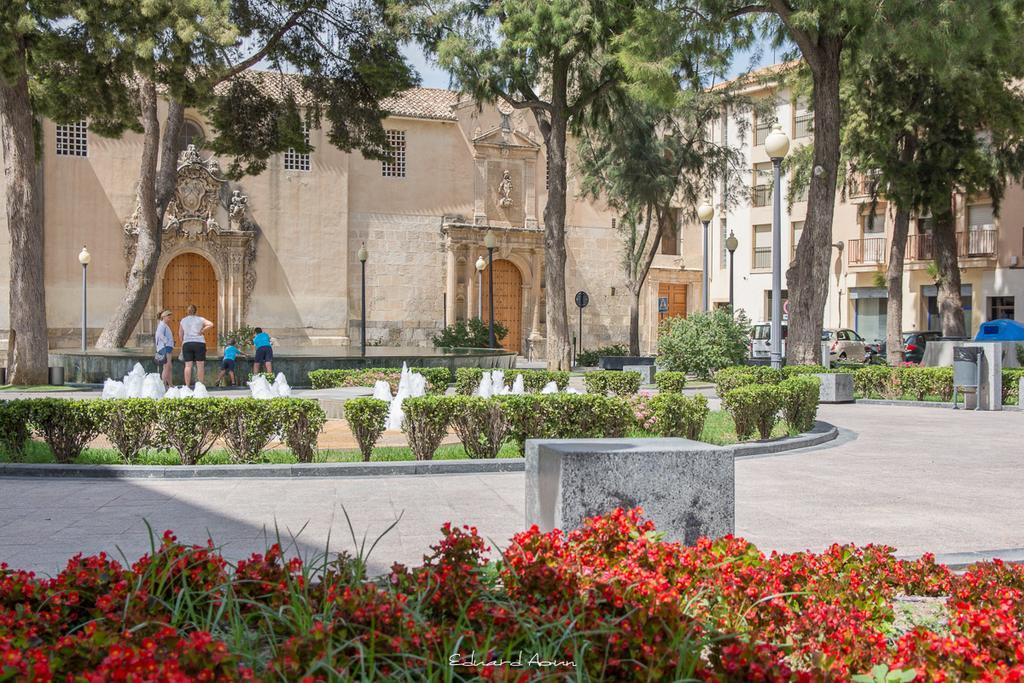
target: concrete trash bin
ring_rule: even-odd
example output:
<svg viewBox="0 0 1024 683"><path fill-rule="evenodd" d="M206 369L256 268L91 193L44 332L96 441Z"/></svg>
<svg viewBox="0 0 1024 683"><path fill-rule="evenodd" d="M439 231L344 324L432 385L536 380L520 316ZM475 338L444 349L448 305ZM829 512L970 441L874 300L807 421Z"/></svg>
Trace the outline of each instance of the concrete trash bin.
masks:
<svg viewBox="0 0 1024 683"><path fill-rule="evenodd" d="M49 384L53 386L64 386L64 366L52 366L48 368L49 374Z"/></svg>
<svg viewBox="0 0 1024 683"><path fill-rule="evenodd" d="M977 392L980 384L980 362L983 351L980 347L956 347L953 351L953 397L954 409L956 408L958 390L962 388L968 388Z"/></svg>

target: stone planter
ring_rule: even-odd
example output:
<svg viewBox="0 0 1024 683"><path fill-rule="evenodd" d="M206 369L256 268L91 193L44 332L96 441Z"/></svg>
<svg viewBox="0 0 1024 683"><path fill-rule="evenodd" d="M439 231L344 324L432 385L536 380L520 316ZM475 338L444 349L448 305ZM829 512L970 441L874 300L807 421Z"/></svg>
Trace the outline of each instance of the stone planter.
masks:
<svg viewBox="0 0 1024 683"><path fill-rule="evenodd" d="M626 365L622 368L625 373L630 371L639 373L641 376L641 384L647 385L649 384L653 384L656 371L655 365Z"/></svg>
<svg viewBox="0 0 1024 683"><path fill-rule="evenodd" d="M568 531L581 526L585 518L605 514L617 507L628 508L640 506L669 540L691 544L703 536L717 538L735 531L734 449L677 438L641 439L528 440L526 444L526 526L537 524L542 532L558 528Z"/></svg>
<svg viewBox="0 0 1024 683"><path fill-rule="evenodd" d="M820 380L819 403L854 403L854 379L852 374L844 373L833 374L828 372L814 375Z"/></svg>
<svg viewBox="0 0 1024 683"><path fill-rule="evenodd" d="M604 357L599 357L599 368L606 370L623 370L626 365L634 366L637 365L654 365L655 360L653 356L641 356L637 357L625 356L608 356Z"/></svg>

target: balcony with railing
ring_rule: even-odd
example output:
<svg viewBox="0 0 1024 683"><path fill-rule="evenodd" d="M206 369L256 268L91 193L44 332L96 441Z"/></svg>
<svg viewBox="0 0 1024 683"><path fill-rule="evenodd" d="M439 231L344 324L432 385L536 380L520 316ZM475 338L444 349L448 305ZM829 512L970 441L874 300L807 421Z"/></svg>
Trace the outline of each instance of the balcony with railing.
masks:
<svg viewBox="0 0 1024 683"><path fill-rule="evenodd" d="M871 196L876 189L876 185L878 180L878 174L873 172L859 173L855 174L848 185L850 198L862 198Z"/></svg>
<svg viewBox="0 0 1024 683"><path fill-rule="evenodd" d="M755 247L753 255L753 270L770 270L772 265L771 261L772 259L771 254L772 250L770 246L768 247Z"/></svg>
<svg viewBox="0 0 1024 683"><path fill-rule="evenodd" d="M885 263L886 247L886 239L883 235L879 237L871 237L860 239L852 239L848 241L848 264L852 266L857 265L879 265Z"/></svg>
<svg viewBox="0 0 1024 683"><path fill-rule="evenodd" d="M752 203L754 207L762 207L771 205L772 201L772 184L759 184L752 187Z"/></svg>
<svg viewBox="0 0 1024 683"><path fill-rule="evenodd" d="M998 230L992 225L971 226L967 231L957 231L956 236L957 254L959 258L965 259L972 258L994 258L997 252L998 242ZM906 259L907 263L916 262L926 262L934 260L934 254L932 234L909 234L906 251Z"/></svg>

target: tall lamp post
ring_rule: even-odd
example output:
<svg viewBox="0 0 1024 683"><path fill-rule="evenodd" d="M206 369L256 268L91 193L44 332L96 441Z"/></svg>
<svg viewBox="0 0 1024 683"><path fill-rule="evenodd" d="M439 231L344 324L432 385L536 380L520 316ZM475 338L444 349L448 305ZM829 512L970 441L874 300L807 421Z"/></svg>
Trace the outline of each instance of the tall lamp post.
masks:
<svg viewBox="0 0 1024 683"><path fill-rule="evenodd" d="M361 356L365 357L366 351L366 263L368 256L368 252L363 242L357 254L359 260L361 264Z"/></svg>
<svg viewBox="0 0 1024 683"><path fill-rule="evenodd" d="M709 312L709 300L709 224L714 216L714 207L703 201L697 208L697 215L703 225L703 283L702 287L703 297L703 312Z"/></svg>
<svg viewBox="0 0 1024 683"><path fill-rule="evenodd" d="M493 273L493 252L496 247L497 242L494 234L489 228L485 234L484 242L488 253L489 305L489 348L495 348L494 319Z"/></svg>
<svg viewBox="0 0 1024 683"><path fill-rule="evenodd" d="M82 351L87 351L87 268L91 261L91 255L84 244L82 249L78 256L78 260L82 267L82 318L81 345Z"/></svg>
<svg viewBox="0 0 1024 683"><path fill-rule="evenodd" d="M773 164L773 213L772 236L772 305L770 358L772 367L778 369L782 367L783 356L782 351L781 252L781 162L789 151L790 140L777 123L765 141L765 149Z"/></svg>
<svg viewBox="0 0 1024 683"><path fill-rule="evenodd" d="M478 318L482 319L482 271L487 266L483 256L479 256L475 264L478 277L477 287L478 295Z"/></svg>
<svg viewBox="0 0 1024 683"><path fill-rule="evenodd" d="M726 248L729 254L729 301L730 313L735 317L734 306L734 253L738 246L738 240L731 230L729 235L725 242Z"/></svg>

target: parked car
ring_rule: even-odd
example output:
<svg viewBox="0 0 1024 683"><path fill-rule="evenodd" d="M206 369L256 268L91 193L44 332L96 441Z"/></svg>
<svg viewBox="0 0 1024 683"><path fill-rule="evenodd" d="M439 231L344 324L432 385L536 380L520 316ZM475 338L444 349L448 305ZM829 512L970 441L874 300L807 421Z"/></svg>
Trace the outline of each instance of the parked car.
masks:
<svg viewBox="0 0 1024 683"><path fill-rule="evenodd" d="M839 329L835 330L822 330L822 341L830 343L830 361L851 361L862 362L866 356L866 345L864 339L851 329Z"/></svg>
<svg viewBox="0 0 1024 683"><path fill-rule="evenodd" d="M753 325L751 329L750 357L753 359L764 359L770 357L771 344L770 340L771 326L771 322L761 322ZM782 324L782 354L785 358L786 348L786 340L788 336L788 326L784 321Z"/></svg>
<svg viewBox="0 0 1024 683"><path fill-rule="evenodd" d="M903 332L903 358L904 362L915 363L921 363L923 359L926 346L929 341L935 341L943 337L941 331L912 331L910 332Z"/></svg>

